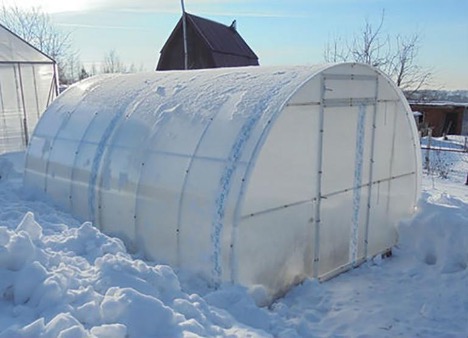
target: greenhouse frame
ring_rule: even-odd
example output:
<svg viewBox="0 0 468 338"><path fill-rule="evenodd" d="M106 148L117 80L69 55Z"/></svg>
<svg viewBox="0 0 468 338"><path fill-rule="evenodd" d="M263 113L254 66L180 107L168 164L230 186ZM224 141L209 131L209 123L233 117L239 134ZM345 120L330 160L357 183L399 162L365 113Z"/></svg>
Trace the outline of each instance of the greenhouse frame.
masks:
<svg viewBox="0 0 468 338"><path fill-rule="evenodd" d="M376 255L387 253L397 242L396 224L414 212L421 188L421 159L418 135L411 111L402 93L389 78L370 66L353 63L344 64L278 68L254 67L191 71L174 71L127 75L104 75L85 80L71 87L51 105L41 119L32 138L25 165L25 187L46 193L59 205L84 221L89 220L106 233L122 238L130 251L143 251L146 258L199 273L215 286L227 281L254 288L262 287L272 299L308 277L327 279Z"/></svg>

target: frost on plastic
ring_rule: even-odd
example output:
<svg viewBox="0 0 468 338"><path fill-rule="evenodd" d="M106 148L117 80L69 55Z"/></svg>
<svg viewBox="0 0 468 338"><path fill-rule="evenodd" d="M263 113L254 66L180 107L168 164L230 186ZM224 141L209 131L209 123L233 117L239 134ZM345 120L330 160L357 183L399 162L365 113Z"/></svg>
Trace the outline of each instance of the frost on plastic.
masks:
<svg viewBox="0 0 468 338"><path fill-rule="evenodd" d="M148 258L198 272L214 284L229 281L257 288L262 287L273 297L306 277L327 278L392 247L396 241L395 225L402 218L412 213L420 190L420 156L416 130L410 110L400 91L384 76L373 68L355 63L310 67L224 69L93 77L72 87L52 104L41 119L35 131L27 155L24 181L27 188L44 191L63 207L85 221L91 221L105 232L122 238L130 250L142 250Z"/></svg>

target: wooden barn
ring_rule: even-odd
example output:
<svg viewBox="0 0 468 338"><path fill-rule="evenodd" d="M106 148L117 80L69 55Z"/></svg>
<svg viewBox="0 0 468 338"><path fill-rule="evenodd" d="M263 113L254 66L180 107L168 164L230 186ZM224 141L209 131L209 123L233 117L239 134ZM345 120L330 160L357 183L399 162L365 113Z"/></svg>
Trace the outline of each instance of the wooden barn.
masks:
<svg viewBox="0 0 468 338"><path fill-rule="evenodd" d="M432 135L438 137L445 135L468 135L468 103L438 102L431 102L429 103L410 103L413 112L419 112L417 119L419 127L423 132L429 128L432 128Z"/></svg>
<svg viewBox="0 0 468 338"><path fill-rule="evenodd" d="M185 16L187 53L187 69L194 69L247 66L258 66L259 64L257 56L247 44L237 31L235 21L229 26L224 25L216 22L187 13L184 13L174 29L160 52L160 58L156 70L176 70L185 69L184 30L183 25Z"/></svg>

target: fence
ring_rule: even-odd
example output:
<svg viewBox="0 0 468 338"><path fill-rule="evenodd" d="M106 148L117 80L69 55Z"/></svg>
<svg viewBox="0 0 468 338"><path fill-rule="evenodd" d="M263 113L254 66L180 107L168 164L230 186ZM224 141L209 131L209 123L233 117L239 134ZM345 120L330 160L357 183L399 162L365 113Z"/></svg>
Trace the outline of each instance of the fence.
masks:
<svg viewBox="0 0 468 338"><path fill-rule="evenodd" d="M428 136L421 138L421 146L423 161L423 172L428 175L437 176L444 178L448 178L450 176L458 176L463 181L465 185L468 185L468 137L455 135L448 136L444 136L440 138L433 138L429 131Z"/></svg>

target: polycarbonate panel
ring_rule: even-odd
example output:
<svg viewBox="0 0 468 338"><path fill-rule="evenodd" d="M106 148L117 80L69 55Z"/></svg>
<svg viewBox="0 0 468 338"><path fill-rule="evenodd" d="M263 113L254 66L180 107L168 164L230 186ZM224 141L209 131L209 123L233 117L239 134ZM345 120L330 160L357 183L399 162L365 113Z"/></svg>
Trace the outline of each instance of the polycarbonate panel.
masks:
<svg viewBox="0 0 468 338"><path fill-rule="evenodd" d="M243 207L243 216L253 214L267 210L304 202L312 200L315 195L316 187L316 156L317 146L315 141L318 130L318 106L310 105L308 106L290 106L284 109L270 132L259 156L254 165L254 170L250 179Z"/></svg>
<svg viewBox="0 0 468 338"><path fill-rule="evenodd" d="M349 261L349 254L350 232L353 216L353 190L348 192L330 196L322 200L321 205L320 245L319 266L319 276L326 274L348 263Z"/></svg>
<svg viewBox="0 0 468 338"><path fill-rule="evenodd" d="M70 90L70 101L66 104L57 104L55 101L53 104L54 108L47 110L51 112L42 116L38 123L38 126L35 131L33 137L38 137L53 140L59 132L63 124L65 124L69 118L72 111L76 110L80 100L82 99L81 95L84 94L79 90L75 88ZM87 114L83 118L90 120L92 117Z"/></svg>
<svg viewBox="0 0 468 338"><path fill-rule="evenodd" d="M39 116L41 116L48 105L51 104L53 99L55 99L58 88L56 88L55 72L55 68L54 64L32 64L33 71L33 75L35 84L35 90L37 97Z"/></svg>
<svg viewBox="0 0 468 338"><path fill-rule="evenodd" d="M374 98L376 95L376 84L377 76L372 76L368 79L363 80L361 79L354 79L340 78L332 77L330 78L325 75L326 84L325 99L335 99L354 98L352 99L361 98ZM344 96L344 92L346 95Z"/></svg>
<svg viewBox="0 0 468 338"><path fill-rule="evenodd" d="M373 195L373 204L378 204L378 208L373 208L371 213L370 224L374 225L369 228L369 238L368 255L374 255L392 247L396 244L398 238L397 229L398 222L403 219L414 213L415 204L407 202L408 200L416 198L414 188L415 175L409 175L382 183L379 192L384 194L384 198L379 198L380 202L376 202L377 196Z"/></svg>
<svg viewBox="0 0 468 338"><path fill-rule="evenodd" d="M396 244L397 236L396 224L391 222L392 218L388 207L390 196L387 194L390 192L389 188L392 181L388 180L374 185L372 191L371 208L369 216L368 243L368 255L372 256L392 247Z"/></svg>
<svg viewBox="0 0 468 338"><path fill-rule="evenodd" d="M23 149L25 145L23 113L21 98L21 92L16 69L16 65L0 64L0 153L6 152L17 151Z"/></svg>
<svg viewBox="0 0 468 338"><path fill-rule="evenodd" d="M99 191L97 195L98 211L96 221L106 231L123 239L131 251L135 250L136 230L136 195L141 175L141 171L145 161L147 140L151 132L150 126L140 119L134 112L135 107L128 107L125 113L125 120L117 122L113 133L103 141L105 149L101 159L100 172L98 181Z"/></svg>
<svg viewBox="0 0 468 338"><path fill-rule="evenodd" d="M55 142L49 151L50 155L48 159L48 165L46 169L47 174L45 178L45 182L44 191L56 201L63 208L69 208L71 196L71 180L72 172L75 156L76 156L73 150L77 147L77 141L62 140L59 142Z"/></svg>
<svg viewBox="0 0 468 338"><path fill-rule="evenodd" d="M179 206L183 184L190 158L174 156L161 153L148 152L141 170L141 174L137 192L136 209L136 230L137 242L148 256L151 259L166 263L177 265L178 261L178 242L177 235L179 211ZM180 226L180 230L183 234L185 229Z"/></svg>
<svg viewBox="0 0 468 338"><path fill-rule="evenodd" d="M245 123L245 119L236 119L230 120L224 115L217 115L212 122L207 130L200 143L200 147L197 151L196 156L202 158L212 158L214 159L218 158L226 159L228 158L233 144L233 140L236 140L241 130ZM228 109L222 107L220 109Z"/></svg>
<svg viewBox="0 0 468 338"><path fill-rule="evenodd" d="M322 84L320 80L320 75L317 75L314 79L306 82L300 87L298 89L290 99L287 104L293 106L295 105L297 106L308 105L319 105L322 98L321 96L322 92ZM321 66L323 67L317 67L314 72L317 74L324 69L328 67Z"/></svg>
<svg viewBox="0 0 468 338"><path fill-rule="evenodd" d="M20 94L19 90L19 85L17 81L16 69L16 65L8 64L0 64L0 79L2 106L2 110L5 112L17 112L21 109Z"/></svg>
<svg viewBox="0 0 468 338"><path fill-rule="evenodd" d="M206 129L209 122L205 121L202 123L192 121L185 118L181 109L180 113L172 112L161 112L158 122L154 125L153 130L154 134L150 141L151 145L147 145L147 147L151 147L151 151L159 152L177 156L192 157Z"/></svg>
<svg viewBox="0 0 468 338"><path fill-rule="evenodd" d="M395 144L395 125L397 112L395 108L395 102L384 102L378 104L378 109L376 117L375 145L374 158L375 162L374 171L374 181L377 181L390 178L391 176L392 159L395 155L395 151L399 151L394 148Z"/></svg>
<svg viewBox="0 0 468 338"><path fill-rule="evenodd" d="M46 170L48 163L45 159L48 155L50 147L49 140L42 137L33 136L31 140L28 149L26 160L24 179L24 185L43 192L45 187L44 185L46 174Z"/></svg>
<svg viewBox="0 0 468 338"><path fill-rule="evenodd" d="M237 276L236 282L246 285L263 285L273 295L277 295L287 290L287 288L303 280L307 275L311 275L313 243L314 243L312 218L314 207L312 202L244 218L239 225L238 245L234 248L236 257L235 275Z"/></svg>
<svg viewBox="0 0 468 338"><path fill-rule="evenodd" d="M221 244L223 240L222 233L226 232L230 238L233 212L233 208L238 197L238 193L231 187L240 186L242 174L245 170L245 165L238 164L234 171L226 170L226 161L220 160L208 160L194 159L189 173L184 191L183 201L181 205L180 236L180 265L191 269L199 271L206 276L211 276L214 265L213 258L216 239ZM215 233L215 227L219 226L220 233ZM221 251L217 259L222 260Z"/></svg>
<svg viewBox="0 0 468 338"><path fill-rule="evenodd" d="M402 104L397 104L396 109L397 110L395 128L395 155L393 156L392 171L392 176L398 176L413 171L412 168L415 168L417 158L413 150L415 148L414 141L418 142L417 136L413 134L409 123L414 121L413 117L410 118L413 120L408 120L405 109Z"/></svg>
<svg viewBox="0 0 468 338"><path fill-rule="evenodd" d="M135 195L139 179L141 164L141 160L138 152L138 148L132 147L124 147L117 145L107 145L101 167L101 174L97 183L99 187L97 197L97 201L99 210L96 223L102 225L102 229L108 233L122 238L131 250L135 239Z"/></svg>
<svg viewBox="0 0 468 338"><path fill-rule="evenodd" d="M351 189L354 185L356 163L356 148L357 128L359 112L359 107L337 107L335 108L326 108L324 111L323 154L322 173L323 171L322 182L322 195L326 195L330 193L341 191L345 189ZM366 112L370 108L366 107Z"/></svg>
<svg viewBox="0 0 468 338"><path fill-rule="evenodd" d="M39 118L39 109L36 90L36 85L34 75L33 64L20 64L21 84L21 88L23 92L24 107L28 128L28 139L32 134L33 130Z"/></svg>
<svg viewBox="0 0 468 338"><path fill-rule="evenodd" d="M98 144L94 142L90 142L82 141L79 145L76 155L74 159L74 164L72 172L70 208L74 214L78 215L81 220L91 220L91 213L95 208L94 204L90 205L91 202L95 202L89 199L89 192L90 188L89 185L94 158L98 147Z"/></svg>
<svg viewBox="0 0 468 338"><path fill-rule="evenodd" d="M382 210L382 206L380 203L379 188L377 184L372 184L371 193L372 198L370 202L371 208L369 209L368 207L369 186L366 186L357 191L353 190L353 217L357 217L358 222L357 231L357 239L350 236L350 262L355 263L372 256L367 253L367 258L366 255L366 251L368 251L368 246L366 243L366 225L368 228L367 230L383 227L386 228L388 224L377 222L371 218L373 213L381 214ZM351 232L356 231L355 226L352 221L350 228ZM356 196L357 192L359 192L359 205L354 197ZM388 248L382 248L381 251ZM353 248L354 244L358 245ZM368 215L368 208L369 210L369 216Z"/></svg>

